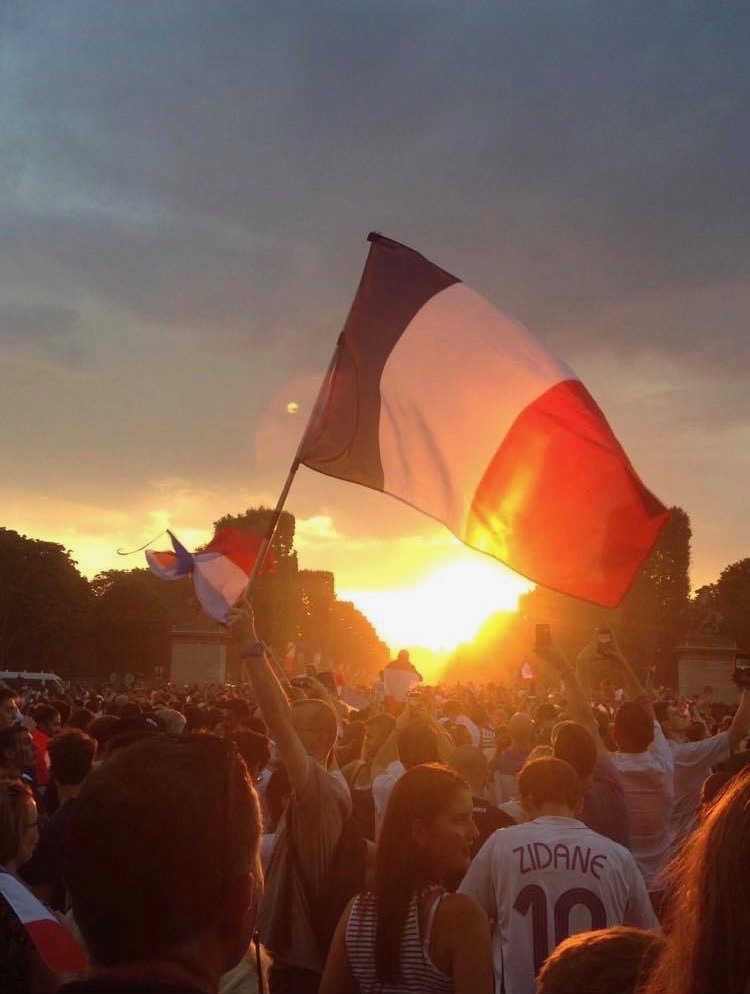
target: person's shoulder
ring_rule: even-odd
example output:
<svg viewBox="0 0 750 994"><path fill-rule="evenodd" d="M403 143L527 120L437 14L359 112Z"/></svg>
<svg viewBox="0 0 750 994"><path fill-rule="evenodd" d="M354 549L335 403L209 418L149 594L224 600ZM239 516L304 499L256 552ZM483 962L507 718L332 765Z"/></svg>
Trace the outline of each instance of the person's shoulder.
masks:
<svg viewBox="0 0 750 994"><path fill-rule="evenodd" d="M613 759L616 753L609 752L605 753L601 752L597 754L593 774L594 778L603 778L609 776L615 778L619 778L617 767Z"/></svg>
<svg viewBox="0 0 750 994"><path fill-rule="evenodd" d="M351 796L349 786L340 769L328 770L312 757L308 757L308 774L304 786L296 791L297 796L301 799L306 797L321 796L331 799L341 798L349 806L351 802Z"/></svg>
<svg viewBox="0 0 750 994"><path fill-rule="evenodd" d="M321 771L323 788L327 792L332 795L343 797L349 803L351 799L350 787L340 769L328 770L316 764Z"/></svg>
<svg viewBox="0 0 750 994"><path fill-rule="evenodd" d="M512 816L489 801L481 798L472 797L475 822L478 817L486 827L490 827L494 830L509 827L515 825L516 821Z"/></svg>
<svg viewBox="0 0 750 994"><path fill-rule="evenodd" d="M512 851L513 847L522 844L528 835L530 822L514 823L504 827L499 827L492 832L483 845L481 849L490 855L501 854Z"/></svg>
<svg viewBox="0 0 750 994"><path fill-rule="evenodd" d="M466 893L456 892L444 894L436 913L440 924L452 931L472 931L480 925L488 926L487 914L475 898Z"/></svg>
<svg viewBox="0 0 750 994"><path fill-rule="evenodd" d="M580 822L581 828L581 837L587 841L590 846L596 846L599 851L604 852L607 856L620 861L626 864L636 866L635 861L631 851L625 846L617 842L610 837L599 832Z"/></svg>

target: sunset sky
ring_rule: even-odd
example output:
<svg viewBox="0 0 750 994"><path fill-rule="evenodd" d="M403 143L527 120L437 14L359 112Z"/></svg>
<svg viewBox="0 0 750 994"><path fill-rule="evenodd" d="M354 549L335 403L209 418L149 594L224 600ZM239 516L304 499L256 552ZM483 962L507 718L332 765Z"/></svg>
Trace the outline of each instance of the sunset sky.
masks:
<svg viewBox="0 0 750 994"><path fill-rule="evenodd" d="M187 545L206 540L219 516L276 501L364 265L367 233L373 228L414 247L526 324L576 371L603 409L643 480L664 503L684 506L693 524L693 587L713 581L724 566L750 554L750 395L748 317L750 310L750 74L747 69L750 5L671 2L299 2L55 2L0 6L2 165L0 172L0 425L4 462L0 525L66 545L85 573L145 565L142 554L124 559L115 550L140 546L169 525ZM466 634L494 606L509 608L525 584L500 566L462 548L445 529L395 500L301 469L289 497L301 567L334 570L339 594L354 600L392 643L446 645ZM444 622L459 590L463 631Z"/></svg>

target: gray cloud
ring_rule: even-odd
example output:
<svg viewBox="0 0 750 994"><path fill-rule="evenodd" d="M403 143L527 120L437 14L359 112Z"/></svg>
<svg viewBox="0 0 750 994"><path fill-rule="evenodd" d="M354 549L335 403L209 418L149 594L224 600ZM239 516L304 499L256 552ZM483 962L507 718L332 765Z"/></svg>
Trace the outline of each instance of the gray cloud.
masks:
<svg viewBox="0 0 750 994"><path fill-rule="evenodd" d="M567 5L290 4L101 6L67 4L48 19L33 9L20 29L11 88L28 152L27 182L43 184L51 176L110 220L112 232L152 265L155 297L164 284L163 309L173 300L170 281L204 273L209 259L227 310L248 305L227 264L227 256L268 294L273 314L281 313L272 288L294 271L260 243L301 244L321 254L316 273L335 279L368 227L378 226L448 257L471 283L493 286L507 305L543 332L597 314L602 304L639 290L732 278L744 268L738 250L746 238L749 136L743 122L749 89L740 21L750 26L750 11L683 4ZM133 232L127 214L163 229L163 238ZM216 306L198 301L197 317Z"/></svg>
<svg viewBox="0 0 750 994"><path fill-rule="evenodd" d="M75 338L75 334L79 321L79 314L74 309L45 304L18 304L0 301L0 348L10 349L13 354L40 352L53 359L68 362L76 361L82 357L82 351Z"/></svg>

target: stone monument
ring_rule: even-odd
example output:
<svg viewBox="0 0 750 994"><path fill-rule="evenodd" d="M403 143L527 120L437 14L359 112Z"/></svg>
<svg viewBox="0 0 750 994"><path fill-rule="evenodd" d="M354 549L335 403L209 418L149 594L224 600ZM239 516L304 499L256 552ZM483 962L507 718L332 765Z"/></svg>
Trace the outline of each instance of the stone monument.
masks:
<svg viewBox="0 0 750 994"><path fill-rule="evenodd" d="M687 634L680 645L676 647L678 675L678 690L680 695L688 698L702 694L707 687L712 688L714 701L733 705L737 703L738 691L732 679L737 647L735 641L721 635L724 619L712 602L710 594L706 589L700 591L692 607L691 618Z"/></svg>
<svg viewBox="0 0 750 994"><path fill-rule="evenodd" d="M181 688L188 685L210 683L224 684L226 680L226 645L229 639L227 630L218 625L212 626L204 621L194 627L189 624L184 624L170 632L170 679L173 685Z"/></svg>

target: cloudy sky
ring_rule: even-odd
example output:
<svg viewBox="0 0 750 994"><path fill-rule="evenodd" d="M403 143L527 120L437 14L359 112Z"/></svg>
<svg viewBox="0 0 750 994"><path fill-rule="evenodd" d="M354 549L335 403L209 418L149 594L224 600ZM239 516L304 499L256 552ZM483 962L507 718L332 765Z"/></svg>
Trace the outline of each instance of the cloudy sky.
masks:
<svg viewBox="0 0 750 994"><path fill-rule="evenodd" d="M117 558L117 547L137 547L170 524L186 542L205 540L216 517L262 502L274 504L361 273L371 228L411 245L520 319L574 368L600 404L645 482L666 503L683 505L693 522L693 585L713 581L724 566L749 554L750 426L748 316L750 309L750 77L746 63L750 5L676 2L310 2L55 2L0 6L0 428L4 457L0 524L68 546L85 572L142 564L142 557ZM397 502L301 469L287 505L297 519L301 566L334 569L340 592L371 592L418 584L434 569L467 556L439 526Z"/></svg>

